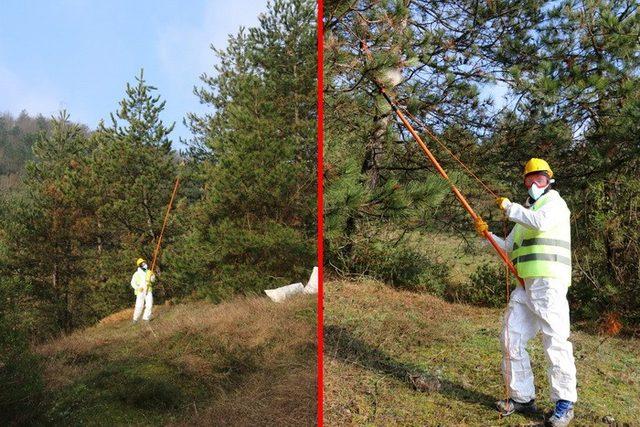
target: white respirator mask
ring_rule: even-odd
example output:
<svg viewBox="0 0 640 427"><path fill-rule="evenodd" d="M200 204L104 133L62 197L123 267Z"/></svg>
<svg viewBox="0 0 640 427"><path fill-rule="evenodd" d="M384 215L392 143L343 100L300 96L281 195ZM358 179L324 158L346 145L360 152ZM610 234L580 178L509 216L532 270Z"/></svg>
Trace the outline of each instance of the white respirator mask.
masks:
<svg viewBox="0 0 640 427"><path fill-rule="evenodd" d="M529 195L533 201L537 201L544 193L549 186L551 184L555 182L555 180L551 179L547 185L543 187L540 187L534 182L528 190Z"/></svg>

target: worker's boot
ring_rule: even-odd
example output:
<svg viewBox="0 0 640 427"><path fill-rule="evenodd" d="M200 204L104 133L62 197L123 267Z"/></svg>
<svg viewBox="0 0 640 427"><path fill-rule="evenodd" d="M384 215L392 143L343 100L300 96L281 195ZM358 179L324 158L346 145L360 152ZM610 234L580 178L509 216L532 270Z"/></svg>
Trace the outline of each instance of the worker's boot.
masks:
<svg viewBox="0 0 640 427"><path fill-rule="evenodd" d="M496 402L496 406L502 417L503 416L507 416L512 414L515 412L525 414L532 414L537 412L537 407L535 403L535 399L529 400L531 401L525 403L517 402L510 398L509 399Z"/></svg>
<svg viewBox="0 0 640 427"><path fill-rule="evenodd" d="M547 425L554 427L564 427L568 426L573 418L574 418L573 403L569 401L563 400L558 400L554 411L547 421Z"/></svg>

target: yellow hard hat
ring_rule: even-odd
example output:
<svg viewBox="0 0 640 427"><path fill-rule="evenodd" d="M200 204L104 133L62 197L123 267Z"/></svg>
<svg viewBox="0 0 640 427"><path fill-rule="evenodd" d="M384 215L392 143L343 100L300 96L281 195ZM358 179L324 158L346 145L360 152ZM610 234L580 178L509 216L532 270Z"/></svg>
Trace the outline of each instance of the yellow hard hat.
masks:
<svg viewBox="0 0 640 427"><path fill-rule="evenodd" d="M541 172L543 171L548 173L550 179L553 177L553 173L549 165L545 160L537 158L532 158L526 163L524 171L524 175L535 172Z"/></svg>
<svg viewBox="0 0 640 427"><path fill-rule="evenodd" d="M142 263L145 263L145 260L141 258L138 258L136 261L136 265L139 267Z"/></svg>

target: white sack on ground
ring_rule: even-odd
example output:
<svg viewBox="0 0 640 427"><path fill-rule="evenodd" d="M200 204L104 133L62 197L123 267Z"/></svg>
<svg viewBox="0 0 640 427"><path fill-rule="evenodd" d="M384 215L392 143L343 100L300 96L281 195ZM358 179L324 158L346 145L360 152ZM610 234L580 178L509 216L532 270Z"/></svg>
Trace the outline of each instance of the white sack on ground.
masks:
<svg viewBox="0 0 640 427"><path fill-rule="evenodd" d="M280 302L293 295L304 292L304 287L302 283L295 283L293 284L274 289L265 290L265 293L275 302Z"/></svg>
<svg viewBox="0 0 640 427"><path fill-rule="evenodd" d="M307 284L304 289L304 292L308 294L317 294L318 290L318 267L314 267L311 275Z"/></svg>

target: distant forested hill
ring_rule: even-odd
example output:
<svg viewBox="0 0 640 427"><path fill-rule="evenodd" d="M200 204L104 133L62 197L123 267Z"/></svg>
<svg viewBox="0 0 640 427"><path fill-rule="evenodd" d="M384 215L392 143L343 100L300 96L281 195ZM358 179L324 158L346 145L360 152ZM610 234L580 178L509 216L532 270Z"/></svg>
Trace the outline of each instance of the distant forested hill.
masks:
<svg viewBox="0 0 640 427"><path fill-rule="evenodd" d="M32 145L37 139L39 134L43 132L47 132L50 127L50 120L40 115L34 117L30 116L27 112L23 111L19 116L15 117L8 113L4 113L0 115L0 190L4 190L15 187L24 168L25 163L32 158Z"/></svg>

